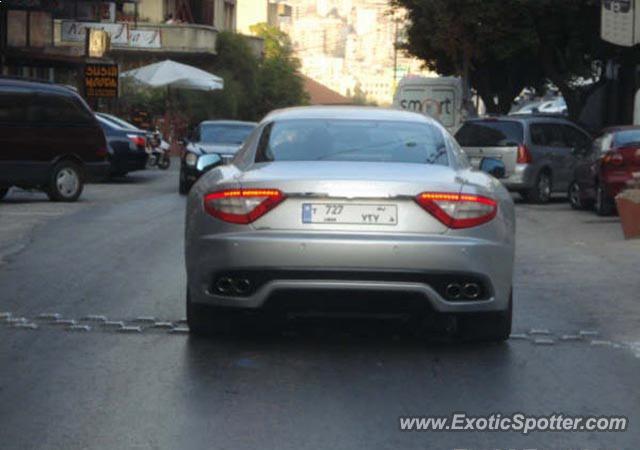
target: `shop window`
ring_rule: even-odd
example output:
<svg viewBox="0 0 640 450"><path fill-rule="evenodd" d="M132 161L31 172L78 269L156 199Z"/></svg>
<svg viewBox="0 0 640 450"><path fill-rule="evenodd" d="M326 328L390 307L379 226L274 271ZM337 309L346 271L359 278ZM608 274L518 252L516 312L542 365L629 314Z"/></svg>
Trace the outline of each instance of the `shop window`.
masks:
<svg viewBox="0 0 640 450"><path fill-rule="evenodd" d="M53 21L50 12L38 11L9 10L7 13L7 45L10 47L33 47L40 48L52 45L53 33Z"/></svg>

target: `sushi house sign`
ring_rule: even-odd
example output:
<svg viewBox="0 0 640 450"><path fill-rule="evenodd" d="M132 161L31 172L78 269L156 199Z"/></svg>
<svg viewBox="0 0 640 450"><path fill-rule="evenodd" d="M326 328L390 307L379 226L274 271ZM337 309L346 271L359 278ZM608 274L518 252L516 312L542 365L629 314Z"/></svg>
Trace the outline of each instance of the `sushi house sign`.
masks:
<svg viewBox="0 0 640 450"><path fill-rule="evenodd" d="M95 98L118 98L118 80L119 72L117 64L97 64L91 63L84 66L84 85L86 97Z"/></svg>

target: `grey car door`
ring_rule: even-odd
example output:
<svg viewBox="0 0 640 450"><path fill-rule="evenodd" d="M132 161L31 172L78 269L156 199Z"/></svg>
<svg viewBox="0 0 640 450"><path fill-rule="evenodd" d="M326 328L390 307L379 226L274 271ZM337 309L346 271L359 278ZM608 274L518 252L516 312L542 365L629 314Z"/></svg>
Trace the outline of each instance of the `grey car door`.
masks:
<svg viewBox="0 0 640 450"><path fill-rule="evenodd" d="M542 124L547 140L546 152L549 160L552 173L552 190L555 192L566 192L572 177L572 171L575 163L575 159L572 154L572 150L568 143L566 142L562 124L556 123L547 123Z"/></svg>
<svg viewBox="0 0 640 450"><path fill-rule="evenodd" d="M543 170L550 170L552 177L552 189L556 191L560 190L559 185L562 185L562 176L559 158L565 146L562 130L558 125L548 122L536 122L530 124L531 147L530 150L536 169L536 174Z"/></svg>
<svg viewBox="0 0 640 450"><path fill-rule="evenodd" d="M567 170L568 178L568 183L573 182L576 166L583 161L586 156L591 154L593 140L589 135L572 125L567 124L562 125L565 138L565 141L570 148L570 152L564 160L565 168Z"/></svg>

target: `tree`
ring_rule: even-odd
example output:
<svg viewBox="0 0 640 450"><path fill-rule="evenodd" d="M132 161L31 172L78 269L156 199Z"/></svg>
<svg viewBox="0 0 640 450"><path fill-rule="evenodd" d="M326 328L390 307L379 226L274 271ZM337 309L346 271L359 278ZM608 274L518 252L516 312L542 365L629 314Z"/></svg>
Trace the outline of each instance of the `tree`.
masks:
<svg viewBox="0 0 640 450"><path fill-rule="evenodd" d="M291 42L287 34L276 28L265 23L252 26L251 30L255 35L264 39L264 58L260 65L258 81L259 89L255 105L255 112L260 117L275 109L308 103L308 96L304 88L303 80L298 74L300 63L298 59L294 57Z"/></svg>
<svg viewBox="0 0 640 450"><path fill-rule="evenodd" d="M352 104L356 105L367 106L377 106L376 102L368 99L367 93L363 90L360 82L358 81L355 85L352 96L348 90L347 97L349 97Z"/></svg>
<svg viewBox="0 0 640 450"><path fill-rule="evenodd" d="M224 81L224 89L209 92L182 90L176 93L179 101L180 110L188 115L192 125L208 119L225 119L256 120L257 116L254 107L255 100L258 94L259 61L244 36L229 32L221 32L218 36L215 57L200 60L198 66L207 71L222 77Z"/></svg>
<svg viewBox="0 0 640 450"><path fill-rule="evenodd" d="M405 47L412 54L424 60L427 67L443 75L468 75L469 80L485 103L489 112L507 113L514 99L524 87L541 87L548 79L558 87L567 101L570 115L577 118L593 86L586 88L577 81L581 79L598 79L595 62L606 58L610 49L599 38L599 0L393 0L393 6L407 9L409 22L407 31L408 41Z"/></svg>
<svg viewBox="0 0 640 450"><path fill-rule="evenodd" d="M605 82L601 69L606 61L617 53L614 47L600 40L600 0L564 0L560 2L552 0L519 0L520 6L526 10L533 36L533 56L542 69L546 78L558 88L566 100L570 116L577 118L590 94ZM592 80L585 84L584 80Z"/></svg>
<svg viewBox="0 0 640 450"><path fill-rule="evenodd" d="M233 119L257 121L273 109L306 103L307 96L301 78L296 74L300 64L293 56L290 42L287 35L272 27L260 25L256 29L260 37L264 39L264 56L258 55L252 50L246 37L236 33L222 32L218 35L215 56L199 58L196 65L202 69L220 76L224 79L224 89L209 92L184 90L176 90L172 94L172 101L176 111L187 117L192 126L206 119ZM123 89L127 94L127 101L122 103L122 107L147 109L157 116L163 114L166 106L166 89L153 89L125 84Z"/></svg>

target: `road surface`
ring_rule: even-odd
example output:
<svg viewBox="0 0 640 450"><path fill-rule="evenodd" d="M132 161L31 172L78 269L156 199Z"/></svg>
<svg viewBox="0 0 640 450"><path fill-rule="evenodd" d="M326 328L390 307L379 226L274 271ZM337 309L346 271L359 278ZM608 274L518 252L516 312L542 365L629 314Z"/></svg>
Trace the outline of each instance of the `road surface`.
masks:
<svg viewBox="0 0 640 450"><path fill-rule="evenodd" d="M0 317L0 447L4 449L425 449L637 449L640 441L640 242L623 241L618 218L600 218L591 213L573 211L561 199L547 206L517 205L518 235L514 337L504 345L488 345L423 342L403 332L401 324L337 321L297 322L273 336L243 336L221 339L193 339L184 333L183 198L177 194L177 172L146 171L120 181L88 186L79 204L50 204L42 193L14 192L0 206L0 314L26 320L17 326ZM514 432L400 432L399 416L449 416L456 411L474 415L523 413L533 415L621 415L630 419L627 432L537 432L527 436ZM99 323L104 319L142 328L123 333ZM47 315L56 313L64 322L54 326Z"/></svg>

